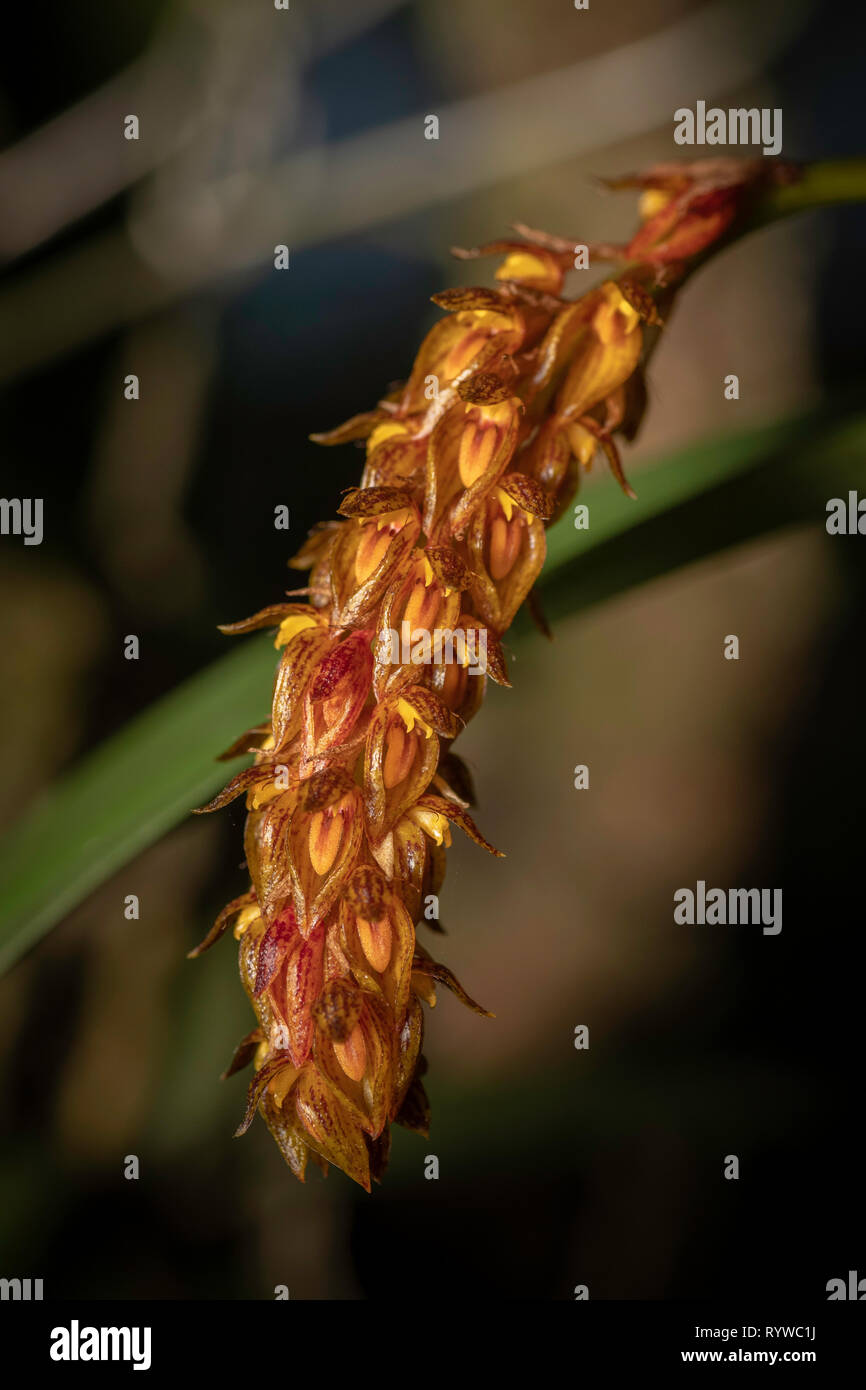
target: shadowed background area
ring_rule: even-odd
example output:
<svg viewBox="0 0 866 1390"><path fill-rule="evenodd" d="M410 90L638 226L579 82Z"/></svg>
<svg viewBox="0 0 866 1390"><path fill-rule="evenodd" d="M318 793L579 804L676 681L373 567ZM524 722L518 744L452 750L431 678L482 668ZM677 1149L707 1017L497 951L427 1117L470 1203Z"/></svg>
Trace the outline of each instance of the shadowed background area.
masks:
<svg viewBox="0 0 866 1390"><path fill-rule="evenodd" d="M426 1023L433 1124L429 1141L398 1130L388 1179L368 1197L337 1172L297 1185L260 1122L235 1143L245 1080L217 1078L251 1021L228 940L195 964L184 958L226 900L244 891L241 807L185 823L115 876L0 980L0 1276L43 1277L47 1298L271 1298L277 1284L299 1299L407 1298L420 1278L426 1299L569 1299L580 1283L596 1298L824 1297L825 1283L866 1261L857 1145L862 816L866 769L859 675L866 573L862 538L828 538L822 519L726 550L740 519L718 512L717 554L557 623L551 645L520 622L507 641L513 690L494 690L458 745L476 777L479 827L508 857L498 862L455 842L441 903L447 937L434 948L496 1019L481 1019L444 996ZM500 237L516 219L583 241L623 239L636 220L632 196L606 194L594 180L683 154L672 140L674 109L695 103L783 108L786 158L855 154L863 125L852 116L864 32L815 4L620 0L578 12L568 0L294 0L288 12L229 0L139 0L115 9L76 1L21 11L21 40L0 54L0 438L3 496L45 498L43 545L0 540L2 816L8 826L78 757L227 648L215 627L278 600L293 580L285 562L361 472L356 448L318 449L306 437L372 405L408 368L445 285L487 282L493 265L451 262L447 249ZM686 442L780 419L862 383L861 316L854 311L865 216L849 208L810 214L747 238L693 278L652 363L647 425L625 463L639 493L642 466ZM782 887L784 928L677 926L672 893L701 879L711 886ZM739 635L740 661L722 659L725 635ZM140 140L121 138L126 115L139 115ZM123 660L125 635L140 637L140 660ZM724 400L724 376L739 375L740 400ZM141 378L141 400L123 398L127 374ZM274 270L275 245L290 247L290 270ZM141 898L140 921L123 919L129 893ZM740 1181L723 1180L728 1154L740 1157ZM590 789L574 790L575 765L590 767ZM290 508L289 535L273 526L277 505ZM426 115L439 116L439 140L424 140ZM436 1154L441 1177L425 1180L425 1156ZM128 1155L139 1157L139 1181L123 1178ZM579 1024L589 1027L590 1049L574 1049ZM616 487L598 475L583 499Z"/></svg>

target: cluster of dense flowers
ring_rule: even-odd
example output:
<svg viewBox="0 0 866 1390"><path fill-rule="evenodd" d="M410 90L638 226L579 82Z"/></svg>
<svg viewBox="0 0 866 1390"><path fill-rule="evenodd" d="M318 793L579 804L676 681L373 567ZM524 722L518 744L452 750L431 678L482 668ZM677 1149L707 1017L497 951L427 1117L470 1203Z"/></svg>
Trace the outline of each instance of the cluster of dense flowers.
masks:
<svg viewBox="0 0 866 1390"><path fill-rule="evenodd" d="M484 1013L416 938L416 928L438 896L452 823L495 855L470 818L471 782L451 743L482 702L486 678L509 684L500 639L533 589L545 557L545 528L570 504L580 476L600 450L627 493L614 435L632 439L645 406L643 368L648 342L688 263L725 232L759 174L741 165L728 177L716 166L664 166L624 182L642 188L642 227L628 247L590 247L593 259L620 258L626 268L573 301L561 297L565 274L574 267L575 243L529 231L460 256L500 254L496 288L453 288L433 297L447 315L427 334L405 386L319 441L328 444L367 438L362 484L343 497L338 520L316 528L292 565L311 570L304 602L282 602L223 630L238 634L273 625L280 651L270 724L251 730L229 752L256 758L206 810L247 795L245 847L252 888L225 908L196 955L231 926L240 946L240 972L259 1024L239 1046L229 1072L256 1061L242 1133L259 1110L294 1173L302 1179L308 1160L337 1166L368 1190L387 1165L392 1120L426 1135L430 1112L422 1080L423 1002L433 1005L438 982ZM408 654L390 636L407 631L414 640L445 632L447 660L428 641ZM468 662L467 651L485 652L483 667Z"/></svg>

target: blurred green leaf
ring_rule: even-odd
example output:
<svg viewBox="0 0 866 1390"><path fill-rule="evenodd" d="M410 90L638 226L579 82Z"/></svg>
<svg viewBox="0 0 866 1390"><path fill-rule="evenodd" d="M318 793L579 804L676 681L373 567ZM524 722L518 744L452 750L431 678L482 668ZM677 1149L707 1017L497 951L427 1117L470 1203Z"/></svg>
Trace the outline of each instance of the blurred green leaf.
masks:
<svg viewBox="0 0 866 1390"><path fill-rule="evenodd" d="M177 823L228 780L232 769L213 760L243 730L265 718L275 657L270 637L255 637L176 690L112 738L38 800L0 846L0 970L7 968L91 891ZM842 417L825 410L803 418L692 446L634 476L639 501L628 501L608 478L585 489L582 499L590 506L590 529L576 532L569 513L552 532L542 589L545 608L552 617L573 612L730 545L795 522L824 520L826 500L863 483L866 452L866 415Z"/></svg>
<svg viewBox="0 0 866 1390"><path fill-rule="evenodd" d="M824 409L804 417L693 446L655 466L648 466L632 479L639 500L630 502L607 479L584 490L576 499L589 505L589 530L575 530L572 516L564 517L550 535L548 558L540 585L545 613L553 617L575 612L679 567L771 531L799 523L826 521L826 501L866 483L866 414L846 415Z"/></svg>
<svg viewBox="0 0 866 1390"><path fill-rule="evenodd" d="M6 968L109 876L161 836L228 781L235 765L218 764L213 761L242 731L268 716L269 686L276 660L271 636L253 638L152 706L99 748L38 799L0 845L0 971Z"/></svg>

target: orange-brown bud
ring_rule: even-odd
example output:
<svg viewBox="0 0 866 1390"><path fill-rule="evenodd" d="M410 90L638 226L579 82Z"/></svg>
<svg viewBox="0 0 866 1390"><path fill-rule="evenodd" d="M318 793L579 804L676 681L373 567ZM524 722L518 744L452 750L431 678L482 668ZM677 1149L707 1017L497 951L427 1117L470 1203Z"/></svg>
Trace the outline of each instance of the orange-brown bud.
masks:
<svg viewBox="0 0 866 1390"><path fill-rule="evenodd" d="M304 784L301 801L292 816L287 836L294 907L302 934L307 935L330 910L355 862L363 837L362 801L360 791L347 773L336 770L319 773Z"/></svg>
<svg viewBox="0 0 866 1390"><path fill-rule="evenodd" d="M406 572L396 581L385 597L381 608L374 657L374 687L377 697L381 699L418 679L419 667L430 663L433 658L435 636L451 630L460 612L461 592L454 584L471 578L458 561L450 568L443 566L434 547L430 556L424 551L416 551Z"/></svg>
<svg viewBox="0 0 866 1390"><path fill-rule="evenodd" d="M354 974L366 988L383 995L398 1017L402 1013L407 1001L408 973L415 947L413 925L398 897L379 868L373 865L361 865L354 871L346 886L343 913L343 936L347 959L351 961Z"/></svg>
<svg viewBox="0 0 866 1390"><path fill-rule="evenodd" d="M366 742L364 770L364 795L368 832L374 842L380 840L393 826L406 809L416 801L432 780L439 757L439 735L452 738L458 729L454 716L433 692L421 686L413 686L379 705L372 719Z"/></svg>
<svg viewBox="0 0 866 1390"><path fill-rule="evenodd" d="M516 503L501 487L488 502L484 511L476 516L467 542L475 563L473 597L482 619L499 633L509 627L517 611L526 598L541 570L546 550L543 521L524 506Z"/></svg>
<svg viewBox="0 0 866 1390"><path fill-rule="evenodd" d="M310 760L338 746L345 746L364 706L371 688L373 665L370 631L362 631L351 634L320 660L311 677L305 697L303 743L304 759Z"/></svg>

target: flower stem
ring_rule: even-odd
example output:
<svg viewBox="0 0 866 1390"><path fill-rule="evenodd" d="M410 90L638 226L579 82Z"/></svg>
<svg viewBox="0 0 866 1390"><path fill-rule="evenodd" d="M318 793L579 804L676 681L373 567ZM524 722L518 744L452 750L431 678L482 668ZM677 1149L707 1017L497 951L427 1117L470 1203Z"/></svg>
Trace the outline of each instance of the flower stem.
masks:
<svg viewBox="0 0 866 1390"><path fill-rule="evenodd" d="M866 159L859 159L830 160L804 165L801 178L792 183L769 190L756 207L750 222L750 228L768 224L792 213L830 205L866 201Z"/></svg>

